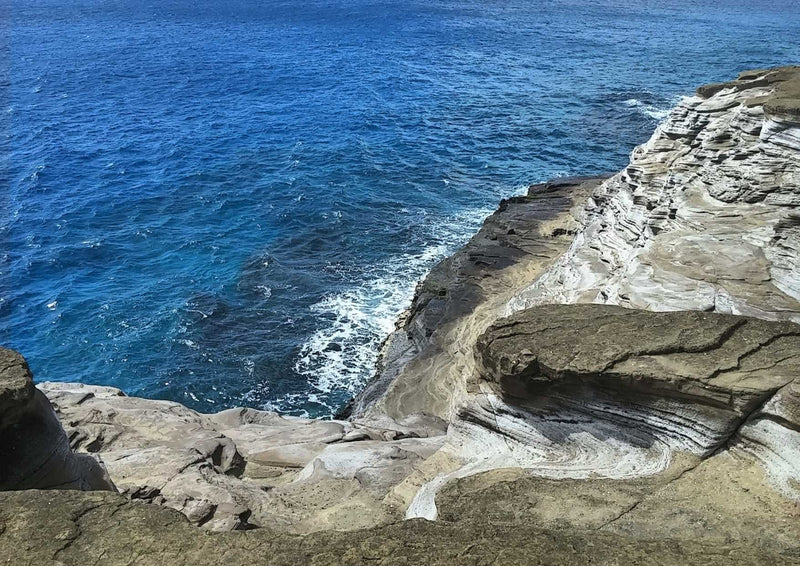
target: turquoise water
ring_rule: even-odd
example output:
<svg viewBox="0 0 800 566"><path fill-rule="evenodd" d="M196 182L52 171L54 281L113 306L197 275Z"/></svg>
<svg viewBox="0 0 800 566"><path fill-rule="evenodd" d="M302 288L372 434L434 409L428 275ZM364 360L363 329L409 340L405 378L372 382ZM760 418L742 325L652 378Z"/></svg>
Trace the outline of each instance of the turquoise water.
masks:
<svg viewBox="0 0 800 566"><path fill-rule="evenodd" d="M800 62L800 6L786 1L693 2L483 1L326 2L45 0L3 3L3 174L8 188L2 220L2 342L25 353L38 379L116 385L131 394L177 400L205 412L245 404L297 414L328 416L368 379L378 344L412 296L414 284L436 261L465 241L501 198L518 192L527 184L562 175L606 172L622 168L633 145L645 141L669 107L701 83L729 79L742 69Z"/></svg>

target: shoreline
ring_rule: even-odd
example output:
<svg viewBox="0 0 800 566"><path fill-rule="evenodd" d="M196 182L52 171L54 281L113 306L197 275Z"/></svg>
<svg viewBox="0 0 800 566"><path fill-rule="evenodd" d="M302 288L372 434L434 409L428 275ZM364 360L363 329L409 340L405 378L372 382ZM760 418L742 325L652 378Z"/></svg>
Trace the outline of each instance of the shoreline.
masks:
<svg viewBox="0 0 800 566"><path fill-rule="evenodd" d="M697 95L685 98L647 141L632 152L630 165L612 177L559 180L532 186L526 195L505 199L465 246L435 266L416 288L411 306L382 346L376 376L355 399L347 420L305 420L242 407L203 415L175 403L126 397L113 388L55 383L37 384L55 408L72 449L101 459L119 494L0 493L0 527L11 513L41 520L46 507L54 528L62 529L75 509L82 522L65 555L85 558L92 544L110 548L93 530L120 509L125 521L166 525L166 541L144 534L144 544L192 547L202 536L185 521L212 531L247 530L237 540L222 532L196 563L243 550L239 545L285 549L270 562L364 563L373 554L383 561L405 556L419 563L417 540L441 562L478 552L549 557L553 563L647 561L727 563L734 554L749 564L790 563L800 558L797 508L800 500L800 265L800 66L744 72L734 81L699 88ZM12 394L0 399L11 404L18 390L32 391L30 372L21 371ZM0 546L11 548L18 534L0 529ZM36 418L52 418L39 406Z"/></svg>
<svg viewBox="0 0 800 566"><path fill-rule="evenodd" d="M432 266L425 276L417 281L410 304L400 314L395 322L394 330L381 341L372 375L359 392L355 395L334 415L333 419L350 419L354 410L360 414L391 385L392 377L385 374L387 362L397 362L391 358L404 355L389 351L403 348L395 343L402 340L400 336L411 331L409 325L417 314L427 307L430 301L439 299L438 295L455 284L462 285L464 279L477 276L469 273L447 273L449 266L460 258L481 249L487 245L486 241L510 234L500 234L500 227L492 225L496 218L500 218L512 207L527 203L548 193L557 192L563 201L561 210L554 209L543 213L552 215L548 220L557 224L559 214L568 213L585 200L589 185L611 177L611 174L600 175L561 177L528 186L525 193L501 199L494 211L485 218L476 232L466 243ZM477 306L482 299L475 295L469 305L459 307L462 314ZM500 261L509 263L501 268L507 268L523 258L515 258L510 255ZM433 326L446 324L460 315L456 313L447 316L445 321L439 320ZM504 245L512 247L520 244L513 238L506 238ZM489 272L502 267L486 265L483 271ZM554 236L568 235L569 228L560 226L565 231ZM529 218L519 224L526 224L525 229L530 230ZM568 199L573 200L570 206L565 205ZM565 225L569 222L565 218L561 220ZM414 355L419 355L418 348ZM429 289L435 286L439 289Z"/></svg>
<svg viewBox="0 0 800 566"><path fill-rule="evenodd" d="M529 186L525 194L501 200L495 212L488 216L474 236L463 246L434 266L425 278L419 282L406 315L399 320L397 328L384 342L375 375L350 404L354 419L364 416L397 380L408 364L421 356L426 359L443 353L448 358L444 363L453 364L448 351L450 338L439 335L454 332L448 327L458 324L473 324L461 319L470 317L490 300L502 301L503 294L514 288L518 281L533 279L543 267L564 250L577 221L575 216L593 188L608 176L568 177ZM420 411L415 407L404 412L421 412L447 419L442 410L426 406ZM493 288L485 287L488 280ZM397 416L405 410L398 409ZM473 337L480 331L472 331Z"/></svg>

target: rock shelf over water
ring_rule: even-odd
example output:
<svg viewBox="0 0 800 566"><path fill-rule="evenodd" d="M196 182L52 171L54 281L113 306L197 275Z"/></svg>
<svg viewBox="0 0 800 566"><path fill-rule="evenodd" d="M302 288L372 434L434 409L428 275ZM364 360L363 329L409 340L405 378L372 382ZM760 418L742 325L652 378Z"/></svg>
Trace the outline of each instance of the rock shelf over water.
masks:
<svg viewBox="0 0 800 566"><path fill-rule="evenodd" d="M274 564L528 564L533 557L549 564L785 564L800 563L800 241L800 67L745 72L730 83L707 85L680 103L646 143L633 151L630 165L612 178L562 180L531 187L527 195L506 200L465 247L434 268L418 288L412 305L384 345L375 378L336 421L314 421L243 408L204 416L175 403L127 397L114 388L44 382L34 389L22 357L6 350L0 381L0 486L19 490L0 493L0 558L12 564L241 564L254 562ZM106 489L90 492L28 488Z"/></svg>

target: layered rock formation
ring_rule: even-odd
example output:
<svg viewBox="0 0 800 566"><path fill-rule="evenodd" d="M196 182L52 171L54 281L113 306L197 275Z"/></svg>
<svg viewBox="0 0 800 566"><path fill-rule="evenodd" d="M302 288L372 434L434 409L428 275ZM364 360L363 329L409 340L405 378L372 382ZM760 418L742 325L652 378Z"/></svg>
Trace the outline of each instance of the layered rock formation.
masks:
<svg viewBox="0 0 800 566"><path fill-rule="evenodd" d="M603 305L551 305L525 310L492 326L480 339L477 345L482 377L507 404L523 410L504 418L519 425L502 427L501 432L539 460L535 473L557 477L585 477L587 471L612 477L637 477L665 470L679 453L690 460L704 459L721 452L747 451L763 461L777 482L776 487L791 498L800 499L800 493L784 475L800 478L800 463L795 458L800 437L793 416L800 407L794 393L800 378L800 325L700 312L654 313ZM750 435L766 421L784 429L771 435L776 441L756 448ZM773 458L793 464L792 470L768 465ZM480 422L481 412L464 413L473 422ZM777 420L773 407L788 416ZM498 426L496 417L482 426ZM581 441L580 436L591 436L590 442Z"/></svg>
<svg viewBox="0 0 800 566"><path fill-rule="evenodd" d="M600 305L534 307L493 325L480 339L476 349L482 382L494 391L493 417L488 421L466 406L446 437L452 450L460 444L494 468L510 455L517 465L445 482L437 499L439 521L412 520L348 532L325 530L298 537L277 526L208 537L177 512L115 494L26 491L0 493L0 550L12 564L203 564L260 562L271 564L481 564L485 563L526 564L535 556L550 564L793 564L800 560L800 507L769 475L773 464L751 456L764 424L787 429L780 435L767 431L773 456L796 470L797 379L800 362L800 325L699 312L653 313ZM501 454L491 435L502 437L507 454ZM324 505L312 483L307 496ZM239 420L249 410L234 410ZM351 467L364 465L342 457ZM330 458L318 467L332 468ZM784 487L797 488L790 478ZM162 430L174 439L176 431Z"/></svg>
<svg viewBox="0 0 800 566"><path fill-rule="evenodd" d="M488 217L479 231L465 246L436 266L418 286L411 306L398 323L398 330L389 336L383 346L377 375L354 400L347 411L351 418L370 421L398 418L415 413L433 414L446 419L450 416L457 394L464 393L462 374L471 371L471 346L476 338L497 317L497 313L520 288L536 278L558 257L568 249L578 225L577 217L588 196L604 179L597 177L563 179L531 186L526 195L503 200L495 213Z"/></svg>
<svg viewBox="0 0 800 566"><path fill-rule="evenodd" d="M521 449L542 424L526 424L529 415L499 395L495 384L480 374L471 349L481 331L500 318L537 305L596 302L657 311L693 310L750 315L773 320L800 320L800 290L797 285L800 242L800 148L797 144L800 122L796 102L799 96L800 67L745 72L736 81L699 88L697 96L685 98L644 145L634 150L629 167L596 187L575 217L569 249L497 303L486 302L459 320L458 327L474 330L459 333L443 347L451 361L438 365L428 364L424 351L410 360L389 361L383 373L393 373L390 388L361 415L370 420L376 412L394 417L432 409L450 424L447 442L396 490L409 516L437 517L434 498L441 486L457 478L498 467L526 467L548 476L550 467L535 450ZM603 436L586 438L587 447L556 445L555 460L608 452L577 472L557 472L574 478L576 473L625 477L630 467L616 459L636 456L637 473L654 473L667 467L672 449L658 456L622 448L615 453ZM449 383L448 389L428 392L426 402L416 403L406 390L417 391L426 380ZM779 468L797 470L796 458L789 466L760 449L759 458L773 461L773 477ZM413 338L417 323L412 317L399 332ZM513 441L520 434L524 442Z"/></svg>
<svg viewBox="0 0 800 566"><path fill-rule="evenodd" d="M509 303L507 313L541 303L600 302L653 310L704 310L756 316L763 318L800 320L800 265L797 251L800 246L800 110L800 67L742 73L737 81L700 87L697 96L684 99L647 143L633 151L630 165L593 193L583 213L580 228L568 252L542 276L531 283Z"/></svg>
<svg viewBox="0 0 800 566"><path fill-rule="evenodd" d="M409 507L409 515L436 519L435 495L450 480L497 468L522 468L538 476L554 478L636 478L666 472L687 473L711 456L731 455L761 462L773 488L790 500L800 500L800 462L797 458L800 437L793 417L776 418L775 414L794 415L799 407L794 397L800 370L800 325L701 312L654 313L602 305L548 305L522 311L491 326L477 341L478 389L470 401L463 404L451 423L447 441L437 456L447 455L448 466L437 470L437 475L421 485Z"/></svg>
<svg viewBox="0 0 800 566"><path fill-rule="evenodd" d="M121 492L130 498L160 504L182 512L194 524L216 531L267 527L300 534L325 529L352 530L403 518L408 503L394 492L446 441L447 422L437 417L434 408L442 400L450 403L452 382L443 375L457 376L465 361L472 361L470 350L452 352L467 336L476 337L493 319L480 317L490 304L495 311L517 290L568 248L576 222L574 214L601 179L573 179L533 186L527 195L506 200L466 247L438 266L421 285L407 319L417 335L395 334L387 344L384 367L391 372L404 360L414 360L422 385L409 392L411 411L402 413L402 404L391 415L374 409L371 417L351 420L315 421L249 409L234 409L211 415L201 415L177 403L131 398L114 388L64 383L43 383L38 386L48 396L68 432L72 448L101 457ZM352 404L358 415L393 382L385 377L376 381ZM442 368L440 373L424 371L430 366Z"/></svg>
<svg viewBox="0 0 800 566"><path fill-rule="evenodd" d="M115 389L68 384L40 384L58 412L74 449L101 457L122 494L15 492L0 494L0 555L19 563L195 564L256 561L278 564L530 563L667 564L800 564L800 324L800 74L800 67L745 72L734 82L709 85L682 101L646 144L634 150L629 167L609 179L576 179L533 186L527 195L505 201L468 245L435 268L417 290L413 304L384 345L377 376L347 410L347 420L308 421L242 408L204 416L174 403L128 398ZM211 530L249 530L210 536L189 523Z"/></svg>

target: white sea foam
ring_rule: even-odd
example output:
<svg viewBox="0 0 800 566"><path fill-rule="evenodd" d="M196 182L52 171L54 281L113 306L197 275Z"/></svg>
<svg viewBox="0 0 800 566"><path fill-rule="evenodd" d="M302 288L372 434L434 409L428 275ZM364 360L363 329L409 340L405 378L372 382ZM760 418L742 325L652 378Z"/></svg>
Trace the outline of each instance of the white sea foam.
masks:
<svg viewBox="0 0 800 566"><path fill-rule="evenodd" d="M298 408L308 402L320 402L315 396L307 393L289 393L277 396L270 392L269 387L265 387L254 389L245 394L244 399L244 404L248 406L253 406L257 404L260 410L280 413L284 415L289 414L294 417L307 418L311 417L308 411Z"/></svg>
<svg viewBox="0 0 800 566"><path fill-rule="evenodd" d="M270 287L263 285L258 285L254 287L260 292L265 299L269 299L270 298L272 294L272 290Z"/></svg>
<svg viewBox="0 0 800 566"><path fill-rule="evenodd" d="M416 282L425 276L430 268L469 238L493 209L477 209L436 221L425 230L430 234L431 244L418 253L410 253L394 256L372 267L362 281L338 293L331 294L312 306L312 310L327 322L305 341L294 364L295 371L307 377L310 385L321 393L328 393L335 390L345 390L354 395L360 390L373 373L380 343L394 328L395 323L402 311L410 305ZM317 400L324 403L324 396Z"/></svg>
<svg viewBox="0 0 800 566"><path fill-rule="evenodd" d="M671 105L667 107L661 107L645 103L635 98L632 98L624 101L626 105L637 110L641 113L655 120L660 121L664 120L669 114L672 108L677 101L677 100L671 101Z"/></svg>
<svg viewBox="0 0 800 566"><path fill-rule="evenodd" d="M255 363L252 359L246 358L243 361L243 365L245 370L249 377L251 377L254 375L255 367Z"/></svg>

